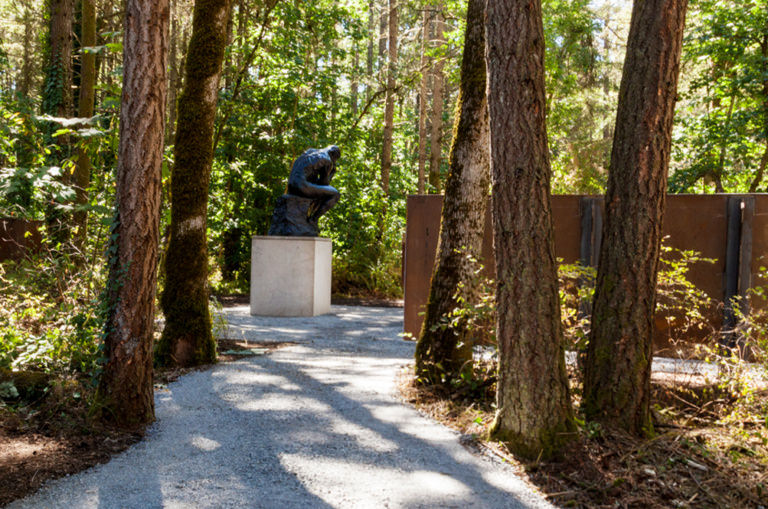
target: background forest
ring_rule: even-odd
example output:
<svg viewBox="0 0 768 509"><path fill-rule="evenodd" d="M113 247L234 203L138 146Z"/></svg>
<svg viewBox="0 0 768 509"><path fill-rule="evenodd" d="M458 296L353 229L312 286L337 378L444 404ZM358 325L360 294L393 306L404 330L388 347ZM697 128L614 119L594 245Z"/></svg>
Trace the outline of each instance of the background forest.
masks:
<svg viewBox="0 0 768 509"><path fill-rule="evenodd" d="M420 191L439 193L446 177L464 26L464 2L435 0L403 3L400 7L394 76L390 76L386 4L380 1L306 2L239 0L233 3L215 133L215 154L210 190L208 226L214 291L227 293L248 291L250 235L267 233L274 200L283 192L290 162L306 148L340 144L343 155L335 182L345 198L324 220L323 233L334 239L335 291L342 293L365 292L391 297L400 295L400 248L407 195ZM23 1L0 1L0 104L2 119L0 126L0 215L38 220L75 209L81 243L94 265L101 254L112 209L122 58L120 1L98 0L89 16L82 6L93 2ZM762 179L768 157L768 82L765 77L768 46L764 1L743 2L695 0L689 13L670 182L670 192L742 192L763 190ZM603 193L630 8L624 1L544 0L548 124L555 193ZM176 0L172 4L166 167L171 164L176 107L191 28L192 1ZM73 44L70 70L51 63L53 15L71 27ZM382 178L382 147L385 137L385 97L390 77L394 82L391 178ZM80 110L81 62L88 54L96 58L94 111ZM74 177L82 153L91 160L82 186ZM164 172L164 232L169 218L168 171ZM83 43L83 26L95 22L95 42Z"/></svg>

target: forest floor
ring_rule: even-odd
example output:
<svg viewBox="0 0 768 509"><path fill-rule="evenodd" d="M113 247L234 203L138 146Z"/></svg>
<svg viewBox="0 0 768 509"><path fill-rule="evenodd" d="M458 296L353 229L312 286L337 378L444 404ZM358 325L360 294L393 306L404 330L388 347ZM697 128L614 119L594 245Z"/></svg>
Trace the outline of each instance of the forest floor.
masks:
<svg viewBox="0 0 768 509"><path fill-rule="evenodd" d="M494 383L480 383L470 396L415 384L411 372L403 372L399 384L403 397L426 414L463 434L469 443L514 465L519 475L537 487L554 504L565 507L602 508L661 507L768 508L768 392L764 383L750 389L749 402L740 406L729 391L702 376L688 373L654 373L652 383L654 416L656 423L655 436L643 439L580 422L578 438L556 460L526 462L516 459L503 445L485 439L494 415ZM569 368L575 403L579 402L579 380L575 369Z"/></svg>
<svg viewBox="0 0 768 509"><path fill-rule="evenodd" d="M92 385L86 380L69 379L46 382L54 388L31 401L12 408L0 406L0 507L12 501L34 492L46 481L67 476L108 461L116 454L142 439L143 433L107 428L90 418L87 402L93 394ZM285 346L291 343L248 342L226 339L218 340L219 362L232 362L254 354L261 355ZM158 369L155 374L155 389L161 389L181 376L193 371L210 369L213 364L192 369Z"/></svg>

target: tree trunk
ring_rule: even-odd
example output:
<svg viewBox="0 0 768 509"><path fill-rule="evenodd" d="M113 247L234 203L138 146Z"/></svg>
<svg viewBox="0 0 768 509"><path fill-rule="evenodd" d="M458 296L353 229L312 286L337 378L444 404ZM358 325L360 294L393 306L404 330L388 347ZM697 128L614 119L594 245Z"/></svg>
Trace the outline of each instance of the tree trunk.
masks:
<svg viewBox="0 0 768 509"><path fill-rule="evenodd" d="M226 90L230 90L233 83L232 80L234 76L235 70L233 62L233 55L232 51L226 53L226 48L232 48L234 40L234 20L233 9L230 4L226 29L225 60L222 71L224 82L224 87Z"/></svg>
<svg viewBox="0 0 768 509"><path fill-rule="evenodd" d="M728 135L723 133L720 146L717 164L712 172L712 176L715 184L715 193L724 193L725 191L722 181L725 167L725 162L728 144ZM736 99L737 90L734 87L731 92L730 101L726 116L724 128L724 132L727 133L731 130L731 125Z"/></svg>
<svg viewBox="0 0 768 509"><path fill-rule="evenodd" d="M369 8L368 29L369 31L367 43L366 68L368 83L366 87L366 103L370 100L372 95L370 82L373 76L374 62L374 52L375 4L374 0L369 0Z"/></svg>
<svg viewBox="0 0 768 509"><path fill-rule="evenodd" d="M96 12L94 0L81 0L82 31L81 38L81 73L78 112L78 116L82 118L91 118L94 114L95 89L96 81L96 54L91 50L83 49L96 47ZM85 244L87 223L87 212L84 208L88 201L88 187L90 183L91 162L89 154L84 148L80 146L74 176L74 182L76 193L76 204L79 209L74 212L74 223L77 228L76 243L81 248Z"/></svg>
<svg viewBox="0 0 768 509"><path fill-rule="evenodd" d="M43 113L59 117L70 117L72 110L72 73L71 69L72 61L72 26L74 14L74 0L49 0L49 52L46 73L46 81L44 85L42 109Z"/></svg>
<svg viewBox="0 0 768 509"><path fill-rule="evenodd" d="M423 15L420 67L421 77L420 81L419 98L418 137L418 179L417 184L418 190L418 194L425 194L426 163L427 141L427 130L426 119L427 115L428 75L427 69L428 65L427 49L428 45L430 20L429 11L425 8Z"/></svg>
<svg viewBox="0 0 768 509"><path fill-rule="evenodd" d="M358 112L359 92L358 74L359 66L359 48L356 40L353 44L353 73L351 77L350 90L350 109L353 117L357 117Z"/></svg>
<svg viewBox="0 0 768 509"><path fill-rule="evenodd" d="M152 377L152 349L159 227L161 171L166 94L166 66L169 11L168 0L126 0L124 27L123 86L117 176L117 215L113 229L114 239L109 250L109 279L106 291L107 318L105 326L105 353L107 360L101 376L97 402L103 418L123 427L140 427L154 420L154 399Z"/></svg>
<svg viewBox="0 0 768 509"><path fill-rule="evenodd" d="M396 79L398 52L398 0L389 0L389 13L388 17L389 23L389 56L387 75L387 88L385 104L385 111L381 169L381 186L386 196L389 195L391 164L394 124L394 104L396 88Z"/></svg>
<svg viewBox="0 0 768 509"><path fill-rule="evenodd" d="M762 113L763 111L763 131L765 147L758 170L753 180L750 185L749 192L752 193L756 192L763 178L768 162L768 19L766 23L765 31L761 45L763 80L762 84L763 96Z"/></svg>
<svg viewBox="0 0 768 509"><path fill-rule="evenodd" d="M757 192L759 186L763 179L768 162L768 136L766 136L765 142L765 146L761 161L759 164L758 170L753 180L750 185L749 192L753 193Z"/></svg>
<svg viewBox="0 0 768 509"><path fill-rule="evenodd" d="M473 342L466 321L461 321L455 326L443 327L440 322L464 301L472 304L477 300L479 282L472 276L476 268L470 258L480 259L490 178L489 167L489 131L486 86L484 17L486 0L468 0L467 23L462 63L455 134L450 155L450 172L446 184L437 261L430 288L430 293L422 329L416 348L416 375L426 379L431 383L445 383L457 378L471 368Z"/></svg>
<svg viewBox="0 0 768 509"><path fill-rule="evenodd" d="M379 61L382 62L387 51L387 47L388 17L388 11L391 11L392 7L392 1L382 0L380 12L379 23L378 52ZM386 6L388 2L389 7Z"/></svg>
<svg viewBox="0 0 768 509"><path fill-rule="evenodd" d="M592 320L592 330L586 358L583 407L587 418L637 434L652 432L652 424L649 406L656 279L661 241L673 118L679 70L679 64L687 0L645 0L634 4L620 92L606 199L606 209Z"/></svg>
<svg viewBox="0 0 768 509"><path fill-rule="evenodd" d="M32 88L34 61L34 47L33 45L35 36L33 33L33 15L31 7L25 4L23 13L24 32L23 43L24 47L23 54L23 59L21 73L21 78L19 81L19 93L25 98L30 99Z"/></svg>
<svg viewBox="0 0 768 509"><path fill-rule="evenodd" d="M439 193L441 188L440 173L442 145L441 143L443 126L444 80L443 72L445 59L440 56L435 63L433 69L432 119L431 124L430 149L429 178L429 182L433 192ZM443 6L437 6L438 12L435 22L436 36L435 35L436 44L441 48L445 43L445 22L443 21L441 11Z"/></svg>
<svg viewBox="0 0 768 509"><path fill-rule="evenodd" d="M167 321L156 350L156 358L161 365L190 366L211 363L216 360L216 344L211 332L211 320L208 308L208 258L206 234L208 193L213 153L213 132L220 79L225 51L230 0L196 0L194 14L192 35L187 55L185 87L179 102L179 119L174 147L175 161L171 178L171 235L165 262L165 288L161 298L161 305Z"/></svg>
<svg viewBox="0 0 768 509"><path fill-rule="evenodd" d="M64 118L70 117L72 112L72 28L74 13L74 0L49 0L49 58L47 63L45 81L43 87L42 112L53 117ZM63 244L69 240L70 229L69 218L51 200L45 211L46 223L50 233L52 245ZM46 135L47 143L54 143L60 148L53 150L47 158L49 166L59 166L68 155L69 136L64 135L53 139L52 135L58 128L57 124L49 121ZM61 184L70 185L70 180L65 172L60 178Z"/></svg>
<svg viewBox="0 0 768 509"><path fill-rule="evenodd" d="M174 139L175 133L177 110L177 92L180 88L178 54L178 43L179 35L177 15L174 8L175 0L172 0L171 17L170 45L169 58L170 63L169 68L169 82L167 111L168 109L167 122L165 133L165 140L166 145L171 145Z"/></svg>
<svg viewBox="0 0 768 509"><path fill-rule="evenodd" d="M574 429L568 382L566 374L553 237L550 189L551 174L545 120L544 39L540 1L488 0L486 21L489 110L490 114L494 241L496 265L497 338L499 350L499 373L496 416L490 436L507 443L513 452L529 458L549 457L569 438Z"/></svg>

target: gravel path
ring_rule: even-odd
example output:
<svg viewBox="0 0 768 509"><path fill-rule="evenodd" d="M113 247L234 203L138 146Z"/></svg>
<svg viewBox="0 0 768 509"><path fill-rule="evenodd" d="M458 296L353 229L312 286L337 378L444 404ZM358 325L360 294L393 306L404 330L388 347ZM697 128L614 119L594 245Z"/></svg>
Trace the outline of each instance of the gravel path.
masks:
<svg viewBox="0 0 768 509"><path fill-rule="evenodd" d="M246 306L226 309L230 337L260 341L284 341L297 343L266 356L253 357L185 376L156 394L156 421L144 440L106 464L47 485L35 495L11 504L9 508L142 508L239 507L266 508L482 508L551 507L502 464L464 449L455 433L422 416L396 399L394 381L398 369L412 359L413 343L402 341L397 334L402 330L402 309L335 306L331 315L312 318L251 318Z"/></svg>

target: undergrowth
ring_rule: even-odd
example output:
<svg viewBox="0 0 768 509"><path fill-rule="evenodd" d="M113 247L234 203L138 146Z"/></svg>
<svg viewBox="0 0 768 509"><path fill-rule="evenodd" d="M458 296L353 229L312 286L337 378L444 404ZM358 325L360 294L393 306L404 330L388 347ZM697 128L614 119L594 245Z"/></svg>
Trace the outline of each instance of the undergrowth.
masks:
<svg viewBox="0 0 768 509"><path fill-rule="evenodd" d="M734 302L738 325L735 331L716 331L711 324L712 314L721 312L723 307L690 282L689 276L692 265L714 263L692 251L681 251L663 247L658 283L656 327L675 355L702 359L707 367L702 374L655 373L652 382L653 416L658 433L650 439L636 438L586 421L577 414L580 438L569 445L559 458L548 462L520 463L501 444L484 441L495 413L497 359L494 334L495 310L492 281L482 281L482 298L474 303L463 302L441 322L447 327L461 319L470 324L484 337L475 350L475 369L459 379L433 386L404 373L401 389L405 398L426 413L462 432L467 440L514 464L557 505L572 507L768 507L768 275L768 270L762 268L745 302ZM586 350L595 277L595 269L561 262L559 269L561 306L566 349L578 353ZM573 403L579 408L582 376L579 362L568 366ZM729 348L723 340L729 337L737 339ZM478 266L474 277L481 275L482 267Z"/></svg>

